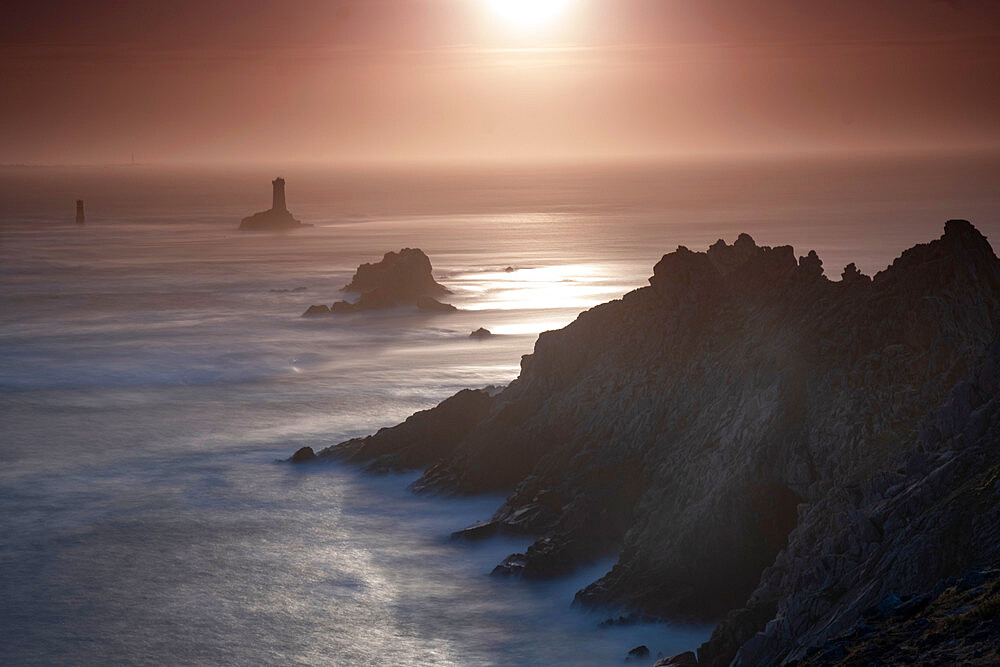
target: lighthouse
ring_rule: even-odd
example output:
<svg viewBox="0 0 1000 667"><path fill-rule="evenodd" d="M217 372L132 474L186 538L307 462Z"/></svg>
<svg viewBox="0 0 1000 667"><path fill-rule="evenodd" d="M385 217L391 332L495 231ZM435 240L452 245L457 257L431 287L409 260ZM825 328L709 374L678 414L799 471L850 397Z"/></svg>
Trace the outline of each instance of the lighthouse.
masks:
<svg viewBox="0 0 1000 667"><path fill-rule="evenodd" d="M285 186L285 180L280 177L276 177L272 182L273 187L272 210L280 212L281 211L286 211Z"/></svg>
<svg viewBox="0 0 1000 667"><path fill-rule="evenodd" d="M84 204L83 200L76 200L76 216L75 221L79 224L84 224L85 222Z"/></svg>
<svg viewBox="0 0 1000 667"><path fill-rule="evenodd" d="M246 231L280 231L311 226L300 222L286 209L285 178L277 177L272 182L272 206L269 210L256 213L243 219L238 229Z"/></svg>

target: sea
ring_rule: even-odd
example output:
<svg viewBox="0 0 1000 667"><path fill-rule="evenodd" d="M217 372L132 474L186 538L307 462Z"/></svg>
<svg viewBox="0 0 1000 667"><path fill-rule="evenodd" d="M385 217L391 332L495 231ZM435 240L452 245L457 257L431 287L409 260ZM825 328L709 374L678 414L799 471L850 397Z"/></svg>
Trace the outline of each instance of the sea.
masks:
<svg viewBox="0 0 1000 667"><path fill-rule="evenodd" d="M202 166L0 167L0 664L620 665L631 648L645 644L653 658L695 649L711 635L712 625L677 622L601 627L621 609L584 610L572 605L575 592L607 571L614 561L596 561L565 577L543 582L490 577L493 566L531 541L504 537L473 543L450 540L451 532L492 516L503 496L447 497L416 495L408 489L420 472L375 476L341 462L299 466L280 462L301 446L320 448L392 425L466 387L502 386L515 378L538 333L567 325L583 310L645 285L659 257L682 244L696 251L745 231L763 245L793 245L799 256L816 249L831 280L850 262L872 275L913 244L939 237L948 218L968 218L993 241L1000 236L1000 156L922 154L837 156L654 163L505 166ZM300 317L309 305L338 301L356 266L405 247L422 248L459 313L424 314L409 308L314 318ZM270 207L271 178L285 177L289 210L312 227L282 234L237 232L240 218ZM76 199L85 200L86 225L74 224ZM468 337L479 326L495 334L486 340Z"/></svg>

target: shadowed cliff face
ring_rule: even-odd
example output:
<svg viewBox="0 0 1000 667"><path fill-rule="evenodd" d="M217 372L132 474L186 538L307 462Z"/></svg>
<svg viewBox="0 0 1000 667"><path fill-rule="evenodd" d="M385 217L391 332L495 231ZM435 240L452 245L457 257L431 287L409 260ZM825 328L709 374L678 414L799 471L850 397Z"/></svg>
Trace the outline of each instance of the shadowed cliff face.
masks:
<svg viewBox="0 0 1000 667"><path fill-rule="evenodd" d="M870 484L915 447L920 426L983 357L1000 321L1000 264L985 238L966 221L949 221L941 239L912 248L870 281L849 265L838 283L827 280L815 252L796 260L792 247L762 248L742 234L732 246L720 241L704 253L679 248L656 264L650 286L590 310L562 330L541 334L532 355L524 356L521 376L497 396L465 391L429 412L455 410L455 401L469 402L462 424L443 418L415 438L402 426L325 450L322 455L374 459L379 467L428 467L416 489L463 493L514 489L489 525L476 527L469 536L497 530L541 535L527 551L507 559L498 570L534 577L557 574L608 551L621 551L615 568L576 596L582 604L621 605L656 615L706 619L734 610L703 650L703 659L724 664L782 608L785 621L768 626L768 639L757 639L749 664L785 656L801 641L827 639L808 629L815 616L789 621L789 595L803 595L816 583L803 572L824 561L828 539L812 517L840 516L859 501L852 490Z"/></svg>
<svg viewBox="0 0 1000 667"><path fill-rule="evenodd" d="M736 665L756 665L781 659L808 664L880 664L899 661L904 655L921 664L996 664L1000 635L1000 572L982 567L1000 562L1000 338L965 379L955 385L947 402L924 419L903 452L881 471L857 484L839 486L803 510L802 518L776 562L766 570L746 609L730 615L700 652L706 664L727 664L738 647ZM767 605L776 606L775 620L764 628L745 624L754 609ZM742 632L742 641L731 640Z"/></svg>

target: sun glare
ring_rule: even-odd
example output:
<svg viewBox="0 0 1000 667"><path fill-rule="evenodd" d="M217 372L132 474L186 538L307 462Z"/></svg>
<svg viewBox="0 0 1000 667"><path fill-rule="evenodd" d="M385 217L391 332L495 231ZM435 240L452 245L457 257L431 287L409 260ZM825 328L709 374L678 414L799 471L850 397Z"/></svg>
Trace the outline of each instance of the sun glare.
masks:
<svg viewBox="0 0 1000 667"><path fill-rule="evenodd" d="M552 22L565 10L572 0L485 0L494 12L506 21L518 27L525 28L535 28Z"/></svg>

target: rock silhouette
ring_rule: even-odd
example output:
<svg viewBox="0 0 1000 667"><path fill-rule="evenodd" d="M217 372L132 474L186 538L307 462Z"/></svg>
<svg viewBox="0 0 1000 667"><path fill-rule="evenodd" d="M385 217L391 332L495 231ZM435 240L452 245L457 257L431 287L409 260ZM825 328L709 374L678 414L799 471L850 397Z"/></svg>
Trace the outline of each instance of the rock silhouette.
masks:
<svg viewBox="0 0 1000 667"><path fill-rule="evenodd" d="M641 645L633 648L628 653L625 660L627 662L644 661L650 658L650 652L647 646Z"/></svg>
<svg viewBox="0 0 1000 667"><path fill-rule="evenodd" d="M76 200L76 211L75 222L78 224L85 224L84 200Z"/></svg>
<svg viewBox="0 0 1000 667"><path fill-rule="evenodd" d="M302 463L311 461L315 459L316 455L311 447L306 446L297 450L290 459L291 462L296 463Z"/></svg>
<svg viewBox="0 0 1000 667"><path fill-rule="evenodd" d="M653 667L697 667L698 663L695 652L688 651L674 656L658 660Z"/></svg>
<svg viewBox="0 0 1000 667"><path fill-rule="evenodd" d="M619 553L615 568L577 594L578 605L627 606L643 616L723 621L699 652L699 665L774 665L786 660L831 665L857 650L882 661L901 654L900 636L944 664L994 654L1000 637L995 621L1000 561L1000 263L986 239L967 221L951 220L940 238L907 250L871 280L849 265L838 282L828 281L814 252L797 259L791 247L758 246L747 234L696 253L682 246L657 262L649 286L584 312L568 327L539 335L533 354L523 357L520 376L499 394L466 390L390 429L325 449L316 456L366 461L377 470L425 468L413 489L447 494L508 490L508 497L489 522L470 528L469 537L504 532L537 536L525 552L505 558L497 573L537 578L559 574L606 554Z"/></svg>
<svg viewBox="0 0 1000 667"><path fill-rule="evenodd" d="M470 333L470 338L474 338L481 339L492 337L492 332L482 327Z"/></svg>
<svg viewBox="0 0 1000 667"><path fill-rule="evenodd" d="M303 317L311 317L331 314L331 308L323 304L318 305L312 305L303 313Z"/></svg>
<svg viewBox="0 0 1000 667"><path fill-rule="evenodd" d="M493 404L493 398L488 391L467 389L459 392L432 409L415 413L404 422L394 427L381 429L375 435L350 440L336 446L335 452L329 448L317 453L319 457L334 455L349 460L368 462L368 469L376 471L401 470L421 466L429 459L434 460L451 452L473 427L487 417Z"/></svg>
<svg viewBox="0 0 1000 667"><path fill-rule="evenodd" d="M302 223L293 217L287 209L285 199L285 179L278 177L272 183L272 208L266 211L256 213L243 219L238 228L243 231L282 231L313 226L309 224Z"/></svg>
<svg viewBox="0 0 1000 667"><path fill-rule="evenodd" d="M415 304L418 310L425 312L451 312L459 310L455 306L438 301L432 297L424 295L417 298Z"/></svg>
<svg viewBox="0 0 1000 667"><path fill-rule="evenodd" d="M420 310L430 312L446 312L458 310L453 306L438 301L433 297L451 293L433 279L431 261L421 249L405 248L397 252L387 252L380 262L363 264L359 266L350 283L344 287L343 291L360 293L360 297L354 302L342 301L334 303L331 307L333 313L355 312L394 307L402 305L414 305Z"/></svg>

